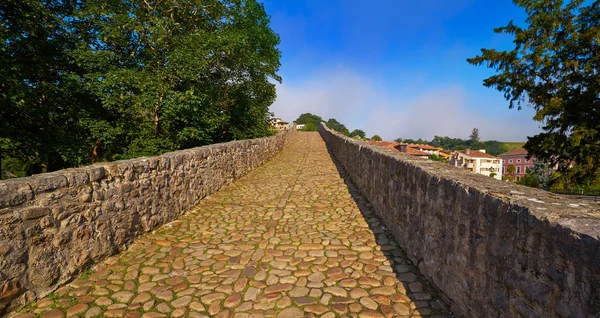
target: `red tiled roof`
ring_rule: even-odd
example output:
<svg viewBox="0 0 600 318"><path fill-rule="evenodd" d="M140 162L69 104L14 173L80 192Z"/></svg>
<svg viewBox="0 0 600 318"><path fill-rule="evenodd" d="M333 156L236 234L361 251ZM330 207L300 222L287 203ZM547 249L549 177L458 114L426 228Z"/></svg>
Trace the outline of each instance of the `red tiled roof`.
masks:
<svg viewBox="0 0 600 318"><path fill-rule="evenodd" d="M442 150L442 148L440 148L433 146L425 144L407 144L408 147L415 148L415 147L418 148L428 150Z"/></svg>
<svg viewBox="0 0 600 318"><path fill-rule="evenodd" d="M525 149L521 147L512 150L508 152L497 155L500 157L505 156L526 156L528 153L529 152Z"/></svg>
<svg viewBox="0 0 600 318"><path fill-rule="evenodd" d="M379 141L367 140L367 144L368 143L372 145L378 146L391 150L396 151L400 151L394 147L398 145L401 143L395 142Z"/></svg>
<svg viewBox="0 0 600 318"><path fill-rule="evenodd" d="M411 148L409 144L396 143L395 147L398 151L402 152L400 148L400 146L406 146L405 148L406 154L417 156L427 156L427 158L430 154L419 150L415 148Z"/></svg>
<svg viewBox="0 0 600 318"><path fill-rule="evenodd" d="M430 154L419 150L414 148L408 147L406 149L406 153L410 155L419 156L429 156Z"/></svg>
<svg viewBox="0 0 600 318"><path fill-rule="evenodd" d="M377 146L381 147L398 152L400 152L400 151L397 147L401 145L401 143L397 142L379 141L367 140L367 143ZM406 153L410 155L419 156L429 156L430 154L411 147L407 147L406 149Z"/></svg>
<svg viewBox="0 0 600 318"><path fill-rule="evenodd" d="M475 158L481 158L500 159L490 154L485 153L475 150L470 150L470 153L468 154L467 155L465 150L457 150L457 152L462 153L468 156Z"/></svg>

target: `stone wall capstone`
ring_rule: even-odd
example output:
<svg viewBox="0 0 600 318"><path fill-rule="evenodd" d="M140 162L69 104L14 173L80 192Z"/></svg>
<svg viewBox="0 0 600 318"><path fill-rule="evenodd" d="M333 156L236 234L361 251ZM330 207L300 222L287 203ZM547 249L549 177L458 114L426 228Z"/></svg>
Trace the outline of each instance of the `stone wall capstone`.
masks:
<svg viewBox="0 0 600 318"><path fill-rule="evenodd" d="M330 151L371 204L423 275L436 287L458 317L600 317L600 204L500 181L441 163L409 156L345 137L330 130L322 124L319 130Z"/></svg>
<svg viewBox="0 0 600 318"><path fill-rule="evenodd" d="M81 270L125 249L140 235L177 218L204 198L251 171L280 152L290 139L295 130L289 129L270 137L229 142L173 152L154 157L102 163L80 168L70 169L23 178L0 181L0 315L46 295L61 285L76 277Z"/></svg>

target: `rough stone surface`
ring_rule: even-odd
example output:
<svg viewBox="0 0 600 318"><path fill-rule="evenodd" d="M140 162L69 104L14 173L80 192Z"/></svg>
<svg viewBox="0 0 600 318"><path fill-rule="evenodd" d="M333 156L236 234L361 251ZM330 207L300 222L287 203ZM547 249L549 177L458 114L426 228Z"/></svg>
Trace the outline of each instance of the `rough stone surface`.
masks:
<svg viewBox="0 0 600 318"><path fill-rule="evenodd" d="M33 299L24 295L29 291L38 296L44 296L77 275L83 269L99 262L131 245L135 238L175 219L194 206L202 199L250 172L280 152L293 135L294 130L287 130L271 137L223 143L169 153L160 156L97 164L92 166L70 169L23 178L0 181L0 314L24 305Z"/></svg>
<svg viewBox="0 0 600 318"><path fill-rule="evenodd" d="M180 218L141 236L129 249L98 264L91 272L56 291L53 295L26 307L22 313L44 314L48 312L63 314L80 304L90 305L85 315L131 317L275 317L323 317L367 315L393 317L417 317L426 313L446 318L448 314L436 293L411 264L356 188L341 176L318 133L299 133L295 134L288 146L272 160L202 201ZM413 273L422 286L418 294L411 293L409 287L399 280L400 272L394 272L395 267L402 268L403 273ZM392 305L400 301L410 309L397 316ZM357 296L370 298L364 305Z"/></svg>
<svg viewBox="0 0 600 318"><path fill-rule="evenodd" d="M594 202L576 199L500 181L440 163L416 158L369 145L364 142L344 137L321 125L319 130L330 151L369 202L376 213L423 275L432 283L458 316L473 317L600 317L600 205ZM404 283L413 287L414 273L404 273L404 267L396 267ZM414 293L413 299L427 299L427 293ZM408 312L401 306L396 306L401 314ZM423 316L428 310L421 310Z"/></svg>

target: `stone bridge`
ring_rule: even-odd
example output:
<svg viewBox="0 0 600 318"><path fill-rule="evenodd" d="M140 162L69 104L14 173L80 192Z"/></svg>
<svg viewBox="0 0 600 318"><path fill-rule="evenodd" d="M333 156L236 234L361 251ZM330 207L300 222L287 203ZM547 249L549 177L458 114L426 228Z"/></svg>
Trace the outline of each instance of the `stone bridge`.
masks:
<svg viewBox="0 0 600 318"><path fill-rule="evenodd" d="M0 183L0 299L5 313L17 317L449 317L455 316L476 317L596 317L600 309L600 281L599 206L470 174L459 169L386 151L337 135L323 126L318 133L283 132L274 137L204 147L155 157L95 166Z"/></svg>

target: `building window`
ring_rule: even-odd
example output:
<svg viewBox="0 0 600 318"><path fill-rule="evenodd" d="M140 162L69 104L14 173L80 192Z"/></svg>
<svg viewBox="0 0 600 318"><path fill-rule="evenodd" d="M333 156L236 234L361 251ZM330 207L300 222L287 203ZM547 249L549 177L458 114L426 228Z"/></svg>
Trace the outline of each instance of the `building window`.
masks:
<svg viewBox="0 0 600 318"><path fill-rule="evenodd" d="M517 166L516 169L516 173L519 174L521 173L521 166Z"/></svg>
<svg viewBox="0 0 600 318"><path fill-rule="evenodd" d="M505 172L505 168L503 165L502 170L503 175Z"/></svg>
<svg viewBox="0 0 600 318"><path fill-rule="evenodd" d="M520 181L520 176L516 176L516 180L519 181Z"/></svg>
<svg viewBox="0 0 600 318"><path fill-rule="evenodd" d="M517 163L520 163L521 161L521 159L517 159Z"/></svg>
<svg viewBox="0 0 600 318"><path fill-rule="evenodd" d="M509 159L509 163L513 163L513 160L511 159Z"/></svg>
<svg viewBox="0 0 600 318"><path fill-rule="evenodd" d="M532 169L531 168L530 166L526 166L525 168L525 172L528 173L530 173Z"/></svg>

